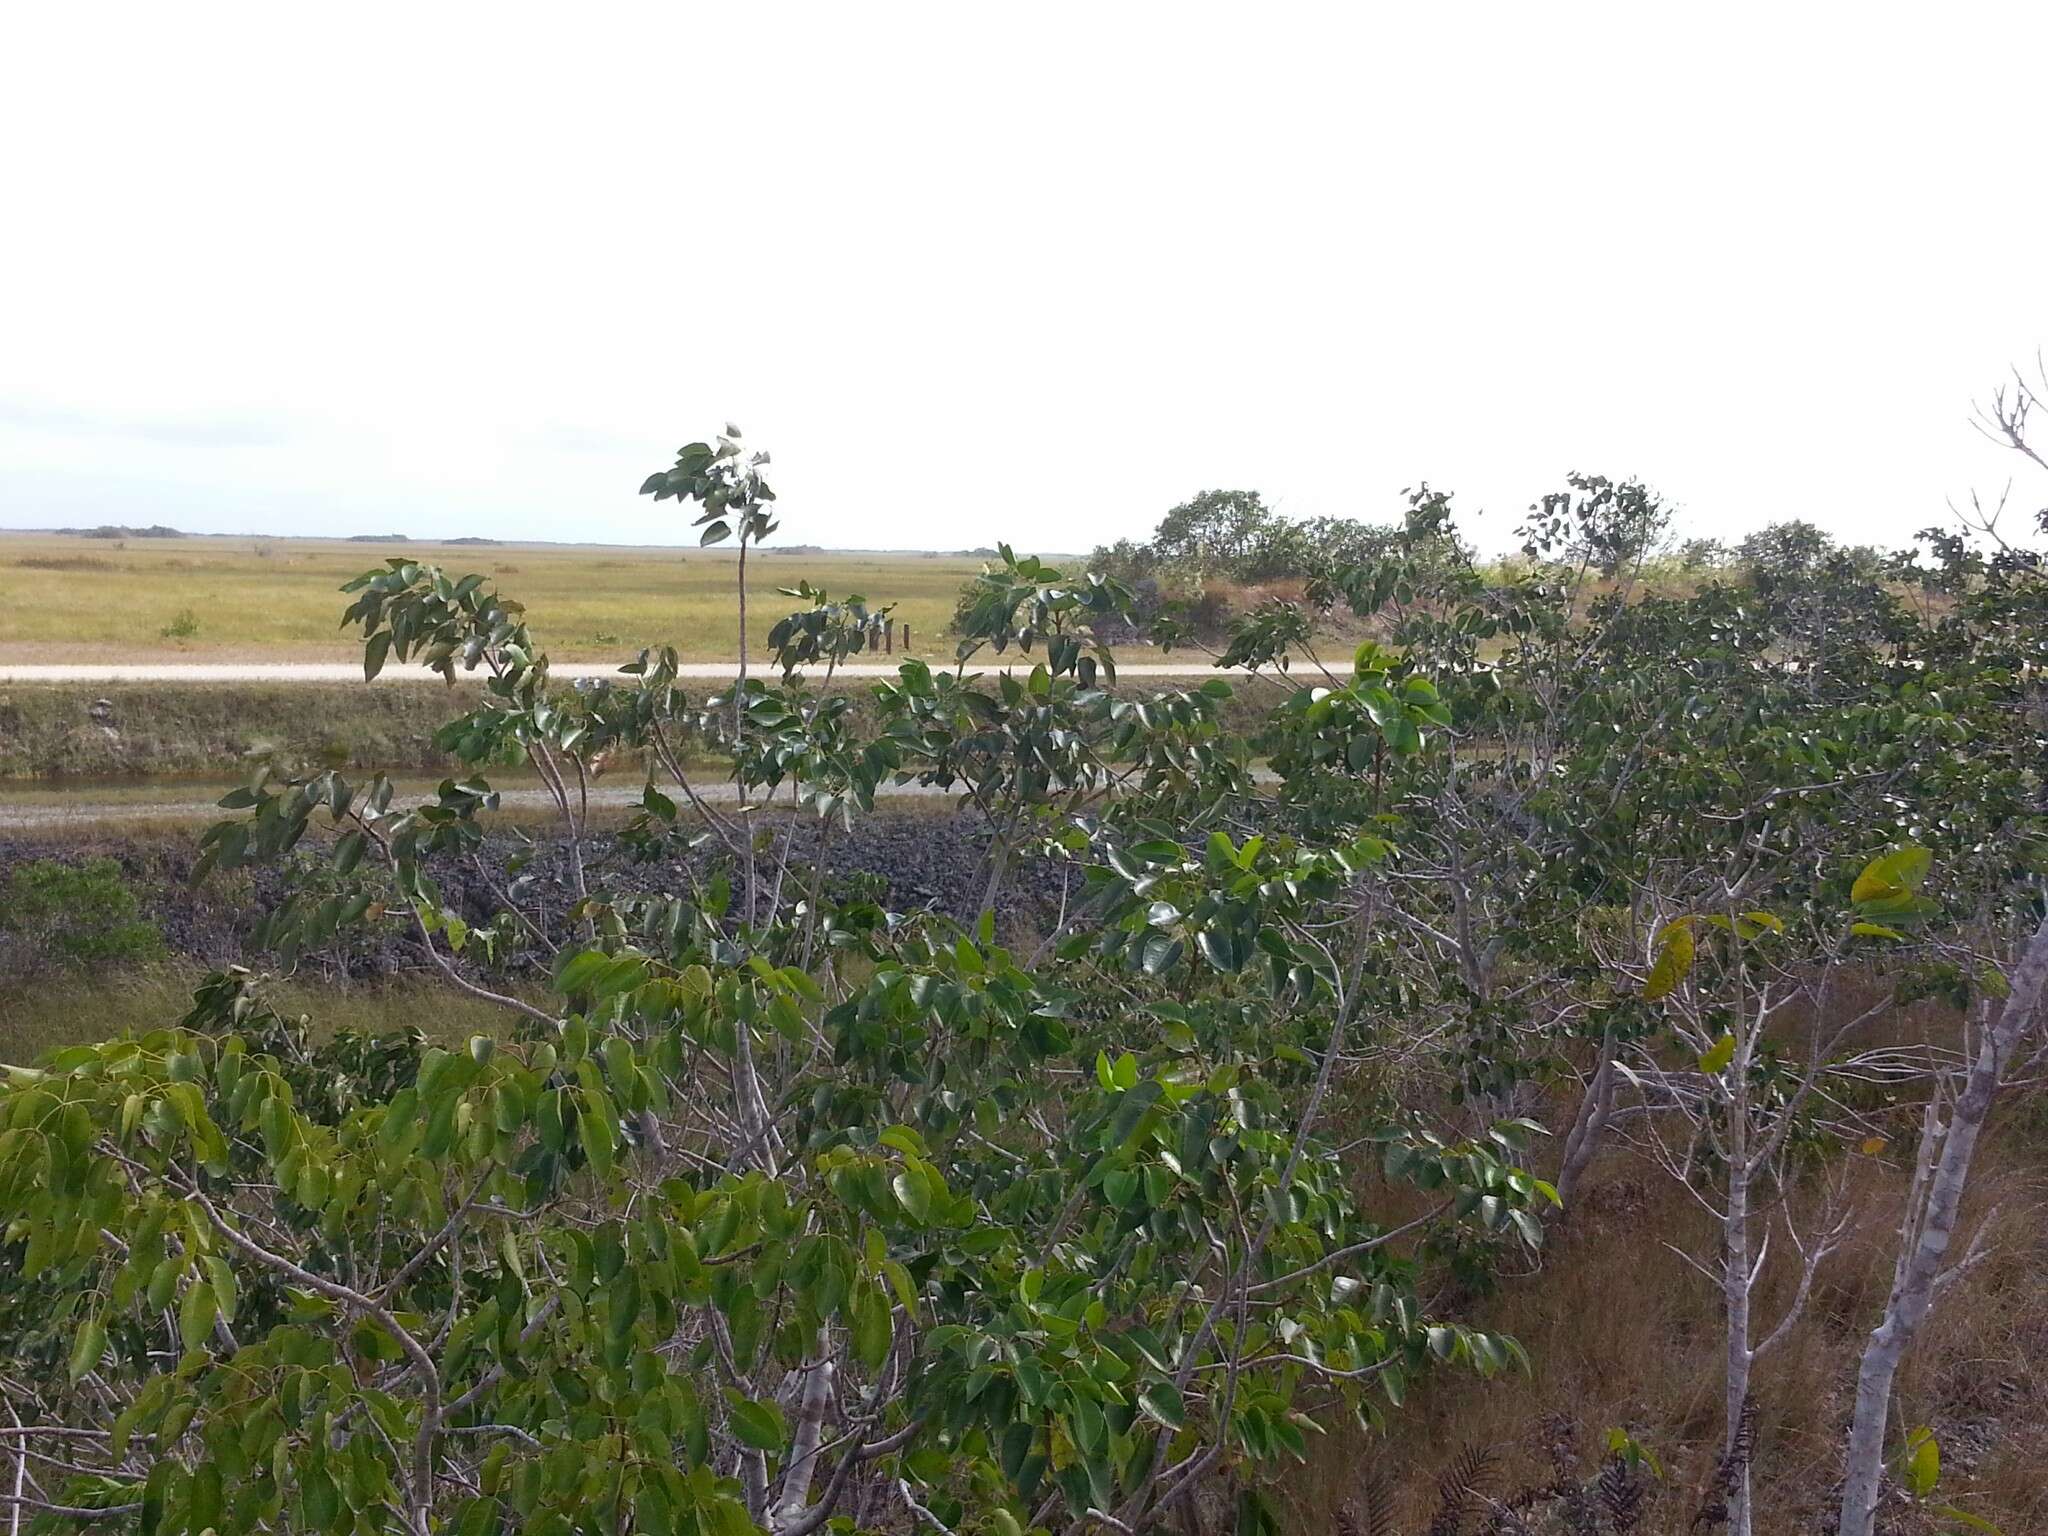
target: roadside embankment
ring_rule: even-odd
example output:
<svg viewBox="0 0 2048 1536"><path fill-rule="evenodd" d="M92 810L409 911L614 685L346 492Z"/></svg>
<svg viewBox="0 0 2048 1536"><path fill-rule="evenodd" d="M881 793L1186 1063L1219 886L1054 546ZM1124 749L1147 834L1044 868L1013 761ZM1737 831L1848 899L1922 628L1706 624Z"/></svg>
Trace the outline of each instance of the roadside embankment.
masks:
<svg viewBox="0 0 2048 1536"><path fill-rule="evenodd" d="M292 682L176 682L0 683L0 780L187 778L201 775L231 783L249 758L269 758L291 769L440 772L454 761L432 745L436 729L475 704L478 694L434 684L386 688L354 682ZM1234 677L1237 695L1222 705L1225 730L1248 732L1262 714L1247 705L1246 693L1272 694L1270 685ZM1138 696L1196 684L1195 677L1131 679L1123 691ZM858 722L868 727L874 682L863 678L836 690L856 700ZM712 680L692 689L692 696L714 694L720 685Z"/></svg>
<svg viewBox="0 0 2048 1536"><path fill-rule="evenodd" d="M431 744L435 730L462 707L439 688L367 688L359 684L0 684L0 779L122 778L220 773L253 756L276 757L296 765L357 769L431 769L450 761Z"/></svg>

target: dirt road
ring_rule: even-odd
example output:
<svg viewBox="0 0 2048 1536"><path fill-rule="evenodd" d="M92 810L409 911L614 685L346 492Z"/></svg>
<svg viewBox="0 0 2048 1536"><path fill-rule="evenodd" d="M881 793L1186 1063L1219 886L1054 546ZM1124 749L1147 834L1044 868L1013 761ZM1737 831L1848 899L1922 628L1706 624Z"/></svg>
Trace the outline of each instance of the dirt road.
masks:
<svg viewBox="0 0 2048 1536"><path fill-rule="evenodd" d="M363 669L356 663L310 662L270 663L141 663L32 663L0 664L0 683L162 682L167 683L304 683L361 681ZM1203 678L1216 671L1198 656L1182 663L1134 663L1118 665L1119 678ZM565 680L618 677L617 664L557 663L550 667L551 676ZM736 662L696 662L680 664L677 675L690 679L722 679L736 675ZM838 678L895 678L900 663L862 663L843 664L835 673ZM418 667L393 667L380 674L378 681L440 682L439 675ZM973 671L1031 670L1038 657L1014 661L976 663ZM950 670L950 664L933 661L934 670ZM756 674L772 674L772 670L755 663ZM1349 671L1348 664L1330 667L1333 672ZM809 677L822 677L822 669L810 669Z"/></svg>
<svg viewBox="0 0 2048 1536"><path fill-rule="evenodd" d="M231 819L234 813L221 810L216 802L231 786L212 787L192 784L113 788L85 783L74 789L52 790L45 785L27 789L0 784L0 832L45 831L142 822L202 822ZM555 805L545 789L516 786L500 790L500 809L528 815L553 815ZM641 783L593 784L588 799L593 809L626 809L642 802ZM876 798L895 800L936 800L954 797L955 792L914 784L881 786ZM728 782L697 784L701 797L714 804L732 804L737 798L735 785ZM677 799L672 785L660 786ZM787 808L786 790L778 803Z"/></svg>

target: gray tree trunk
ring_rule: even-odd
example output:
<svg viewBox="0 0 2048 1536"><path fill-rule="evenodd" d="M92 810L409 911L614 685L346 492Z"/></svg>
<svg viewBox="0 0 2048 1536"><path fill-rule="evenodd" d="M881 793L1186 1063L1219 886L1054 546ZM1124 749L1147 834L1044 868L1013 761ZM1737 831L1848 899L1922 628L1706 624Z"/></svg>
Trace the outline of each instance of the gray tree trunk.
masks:
<svg viewBox="0 0 2048 1536"><path fill-rule="evenodd" d="M1976 1145L2002 1078L2034 1023L2048 978L2048 919L2043 920L2008 979L2009 990L1995 1022L1983 1031L1945 1127L1937 1109L1929 1108L1916 1165L1920 1172L1908 1201L1891 1293L1881 1321L1871 1335L1861 1361L1847 1457L1838 1536L1871 1536L1874 1526L1892 1386L1903 1355L1923 1326L1938 1290Z"/></svg>
<svg viewBox="0 0 2048 1536"><path fill-rule="evenodd" d="M830 1401L834 1365L827 1359L821 1359L811 1364L803 1384L792 1452L775 1513L774 1529L780 1530L793 1525L805 1516L819 1457L825 1414Z"/></svg>
<svg viewBox="0 0 2048 1536"><path fill-rule="evenodd" d="M1726 1312L1726 1377L1724 1395L1724 1455L1734 1461L1734 1479L1729 1495L1729 1536L1751 1536L1751 1475L1748 1455L1737 1455L1750 1387L1750 1377L1754 1354L1751 1347L1751 1262L1748 1221L1751 1174L1746 1132L1747 1106L1744 1095L1731 1117L1733 1136L1729 1156L1730 1169L1724 1235L1723 1289ZM1738 1072L1747 1066L1746 1059L1736 1065Z"/></svg>
<svg viewBox="0 0 2048 1536"><path fill-rule="evenodd" d="M1612 1030L1603 1035L1595 1070L1583 1094L1580 1106L1562 1153L1556 1186L1562 1211L1569 1219L1583 1178L1599 1150L1611 1112L1616 1076Z"/></svg>

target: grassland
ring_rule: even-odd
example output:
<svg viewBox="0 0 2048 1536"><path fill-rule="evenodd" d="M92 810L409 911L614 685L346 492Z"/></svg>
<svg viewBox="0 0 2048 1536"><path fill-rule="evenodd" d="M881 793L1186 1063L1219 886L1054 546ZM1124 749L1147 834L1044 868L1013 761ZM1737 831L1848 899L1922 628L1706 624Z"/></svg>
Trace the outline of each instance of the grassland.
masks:
<svg viewBox="0 0 2048 1536"><path fill-rule="evenodd" d="M183 1016L206 969L191 961L176 960L108 975L47 977L32 983L0 984L0 1062L22 1065L60 1046L165 1027ZM420 1027L438 1041L451 1043L479 1033L500 1034L506 1024L502 1008L475 1000L431 978L407 976L352 987L323 980L290 980L275 984L269 993L283 1013L310 1015L320 1033L349 1029L381 1032Z"/></svg>
<svg viewBox="0 0 2048 1536"><path fill-rule="evenodd" d="M345 581L395 555L494 578L502 592L525 603L536 632L558 660L621 660L646 645L673 644L690 660L726 660L736 655L735 551L520 544L478 546L228 537L114 541L73 536L0 532L0 663L184 661L347 661L361 653L336 626L344 603L337 590ZM917 654L947 655L945 632L961 586L981 568L974 558L880 553L778 553L771 545L750 558L751 638L757 648L785 608L771 591L805 579L836 594L861 593L873 604L896 603L896 619L910 624Z"/></svg>

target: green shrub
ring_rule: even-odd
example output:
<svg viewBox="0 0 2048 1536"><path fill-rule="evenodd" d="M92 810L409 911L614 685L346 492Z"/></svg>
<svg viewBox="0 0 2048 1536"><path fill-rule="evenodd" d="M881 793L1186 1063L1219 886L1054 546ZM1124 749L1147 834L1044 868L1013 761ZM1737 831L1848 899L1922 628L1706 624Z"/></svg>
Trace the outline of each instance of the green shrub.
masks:
<svg viewBox="0 0 2048 1536"><path fill-rule="evenodd" d="M115 860L100 857L75 865L45 858L25 863L10 873L0 908L0 931L26 939L43 958L75 969L159 958L165 950L162 936L154 922L141 915L138 899Z"/></svg>

